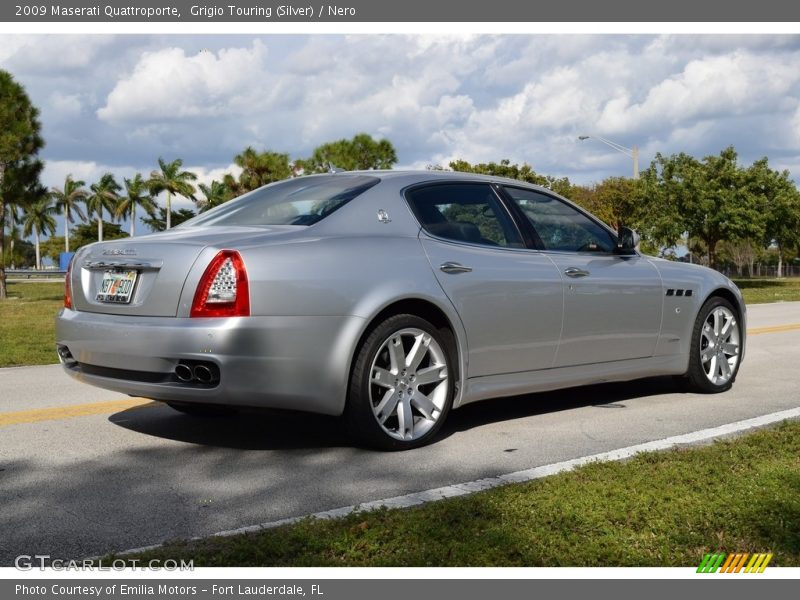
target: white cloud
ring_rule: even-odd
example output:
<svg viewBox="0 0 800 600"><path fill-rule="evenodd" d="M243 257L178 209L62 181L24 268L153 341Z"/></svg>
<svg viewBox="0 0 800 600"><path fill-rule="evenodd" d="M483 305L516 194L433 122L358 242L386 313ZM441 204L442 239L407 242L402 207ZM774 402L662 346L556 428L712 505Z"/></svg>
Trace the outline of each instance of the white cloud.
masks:
<svg viewBox="0 0 800 600"><path fill-rule="evenodd" d="M54 187L63 188L64 182L67 176L71 175L74 181L82 180L88 185L99 179L104 173L109 172L119 173L129 169L112 168L93 161L65 160L47 160L41 178L43 184L47 187Z"/></svg>
<svg viewBox="0 0 800 600"><path fill-rule="evenodd" d="M3 35L0 47L0 65L11 70L30 73L51 73L60 75L64 71L84 68L93 64L99 52L114 42L114 37L103 35L75 35L53 36L31 35Z"/></svg>
<svg viewBox="0 0 800 600"><path fill-rule="evenodd" d="M680 73L665 79L650 89L645 98L640 102L632 101L628 94L624 93L608 100L598 122L599 130L611 133L628 131L649 126L660 121L672 124L680 124L699 117L736 115L756 111L766 111L780 106L783 96L800 81L799 54L793 53L766 62L763 57L745 51L737 51L732 53L691 60Z"/></svg>
<svg viewBox="0 0 800 600"><path fill-rule="evenodd" d="M247 104L256 101L264 83L262 79L267 52L265 45L256 39L250 48L223 48L217 53L206 49L189 56L182 48L174 47L143 53L131 74L119 80L109 95L104 106L97 111L99 119L110 121L177 119L188 117L231 115L237 112L252 113L252 107Z"/></svg>
<svg viewBox="0 0 800 600"><path fill-rule="evenodd" d="M485 162L504 158L532 164L537 171L576 178L629 173L629 159L596 142L577 143L577 135L604 135L625 146L639 145L643 168L655 154L685 151L700 155L715 154L732 143L743 157L770 156L771 162L790 161L800 141L800 36L415 35L304 36L122 36L112 39L95 36L0 36L0 64L16 73L41 108L46 140L45 159L143 166L148 174L158 156L181 158L210 181L246 146L291 153L292 158L307 156L318 144L363 132L388 139L397 147L400 164L422 166L458 158Z"/></svg>
<svg viewBox="0 0 800 600"><path fill-rule="evenodd" d="M208 185L214 180L221 181L226 174L231 174L235 177L238 177L242 170L238 165L232 163L227 166L215 168L209 168L202 166L189 166L184 169L193 172L197 177L196 184L203 184Z"/></svg>

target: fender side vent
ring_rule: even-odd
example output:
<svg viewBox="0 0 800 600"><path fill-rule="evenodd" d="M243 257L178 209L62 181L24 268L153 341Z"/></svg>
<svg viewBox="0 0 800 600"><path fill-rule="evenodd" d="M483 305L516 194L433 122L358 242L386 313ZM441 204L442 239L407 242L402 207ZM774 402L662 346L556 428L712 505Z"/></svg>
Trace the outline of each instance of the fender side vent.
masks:
<svg viewBox="0 0 800 600"><path fill-rule="evenodd" d="M669 297L675 296L676 297L690 297L693 295L693 291L690 289L678 289L670 288L666 290L665 295Z"/></svg>

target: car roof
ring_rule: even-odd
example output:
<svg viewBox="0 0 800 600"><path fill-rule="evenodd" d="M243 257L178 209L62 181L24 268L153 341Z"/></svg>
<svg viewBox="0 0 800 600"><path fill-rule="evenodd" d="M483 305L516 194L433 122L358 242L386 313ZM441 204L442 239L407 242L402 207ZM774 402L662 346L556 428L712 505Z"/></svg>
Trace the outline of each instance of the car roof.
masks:
<svg viewBox="0 0 800 600"><path fill-rule="evenodd" d="M456 171L434 170L360 170L356 171L343 171L326 174L333 177L352 175L362 175L376 177L383 180L402 180L403 186L417 183L454 180L469 180L499 183L509 185L523 186L535 189L551 194L559 195L545 187L520 180L499 176Z"/></svg>

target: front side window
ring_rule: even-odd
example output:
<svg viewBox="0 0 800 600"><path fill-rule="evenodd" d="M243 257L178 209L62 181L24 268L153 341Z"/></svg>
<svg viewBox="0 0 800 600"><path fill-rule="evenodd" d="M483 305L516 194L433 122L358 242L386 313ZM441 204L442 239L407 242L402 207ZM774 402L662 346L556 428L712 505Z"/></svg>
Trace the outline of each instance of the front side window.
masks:
<svg viewBox="0 0 800 600"><path fill-rule="evenodd" d="M312 176L295 178L276 183L260 188L199 215L183 223L180 227L213 226L226 226L313 225L379 182L379 178L357 175L338 175L334 176Z"/></svg>
<svg viewBox="0 0 800 600"><path fill-rule="evenodd" d="M490 246L523 248L520 234L489 184L462 184L438 184L412 190L406 193L406 198L422 226L427 232L435 236L451 240Z"/></svg>
<svg viewBox="0 0 800 600"><path fill-rule="evenodd" d="M506 192L524 213L540 238L545 250L588 252L612 252L615 247L615 241L610 233L603 227L570 205L546 194L531 190L511 187L504 187Z"/></svg>

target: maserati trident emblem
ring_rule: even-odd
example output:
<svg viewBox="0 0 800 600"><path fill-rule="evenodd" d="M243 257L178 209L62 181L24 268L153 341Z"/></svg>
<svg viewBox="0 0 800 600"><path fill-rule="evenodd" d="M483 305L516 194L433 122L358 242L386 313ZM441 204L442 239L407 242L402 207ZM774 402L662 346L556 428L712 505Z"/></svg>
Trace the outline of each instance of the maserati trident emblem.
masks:
<svg viewBox="0 0 800 600"><path fill-rule="evenodd" d="M119 249L115 248L113 249L107 249L102 252L103 255L122 256L134 256L137 254L135 250L131 248L127 248Z"/></svg>
<svg viewBox="0 0 800 600"><path fill-rule="evenodd" d="M389 216L388 212L384 209L379 209L377 212L377 217L380 223L387 223L391 222L391 218Z"/></svg>

